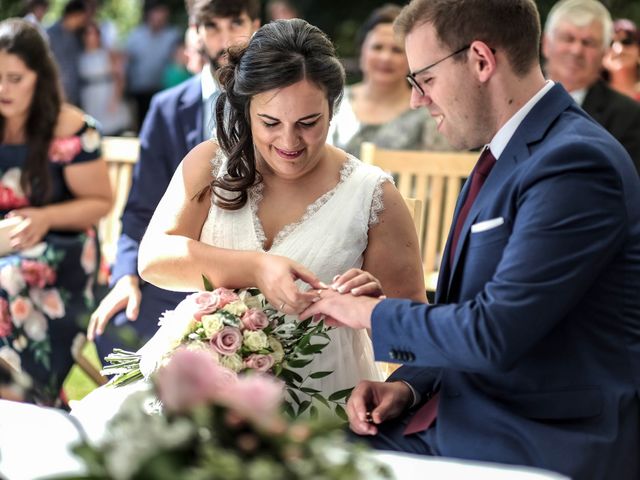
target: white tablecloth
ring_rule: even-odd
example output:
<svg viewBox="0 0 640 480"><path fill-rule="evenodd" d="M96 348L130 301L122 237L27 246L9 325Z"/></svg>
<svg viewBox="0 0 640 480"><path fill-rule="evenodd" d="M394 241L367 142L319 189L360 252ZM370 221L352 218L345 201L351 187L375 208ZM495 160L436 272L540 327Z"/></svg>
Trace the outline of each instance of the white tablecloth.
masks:
<svg viewBox="0 0 640 480"><path fill-rule="evenodd" d="M81 436L73 418L59 410L39 407L32 405L8 401L0 399L0 478L11 480L27 480L64 475L81 474L85 472L81 463L77 461L70 450L71 446L80 441ZM568 478L558 474L524 467L513 467L501 465L385 452L374 452L373 456L389 466L398 480L413 479L438 480L442 479L505 480L559 480Z"/></svg>

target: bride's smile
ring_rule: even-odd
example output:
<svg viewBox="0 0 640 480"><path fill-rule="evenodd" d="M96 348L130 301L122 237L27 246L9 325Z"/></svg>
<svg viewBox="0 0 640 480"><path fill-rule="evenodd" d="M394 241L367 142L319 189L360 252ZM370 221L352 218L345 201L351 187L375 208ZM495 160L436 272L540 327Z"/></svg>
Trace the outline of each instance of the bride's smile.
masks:
<svg viewBox="0 0 640 480"><path fill-rule="evenodd" d="M269 171L285 179L297 179L312 171L325 154L325 143L329 125L329 106L326 93L314 83L304 79L289 86L264 92L254 96L250 106L251 128L254 144L263 164L258 168Z"/></svg>

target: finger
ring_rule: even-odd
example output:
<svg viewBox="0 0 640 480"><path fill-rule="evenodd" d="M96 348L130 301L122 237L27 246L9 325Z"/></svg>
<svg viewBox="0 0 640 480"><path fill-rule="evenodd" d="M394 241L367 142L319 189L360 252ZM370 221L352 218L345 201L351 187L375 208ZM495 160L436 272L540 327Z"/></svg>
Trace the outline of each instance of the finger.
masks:
<svg viewBox="0 0 640 480"><path fill-rule="evenodd" d="M294 272L295 278L303 281L308 284L317 289L325 288L328 287L315 276L311 271L300 265L295 265Z"/></svg>
<svg viewBox="0 0 640 480"><path fill-rule="evenodd" d="M139 290L135 291L136 292L131 292L127 306L125 312L126 318L130 321L134 321L138 318L141 301L141 295Z"/></svg>
<svg viewBox="0 0 640 480"><path fill-rule="evenodd" d="M378 431L377 427L373 424L365 422L361 422L360 420L354 419L349 422L350 429L355 433L359 435L366 435L370 436L377 435Z"/></svg>
<svg viewBox="0 0 640 480"><path fill-rule="evenodd" d="M350 290L350 293L355 296L361 296L365 295L370 296L380 296L382 292L380 285L376 282L372 281L360 286L355 287Z"/></svg>
<svg viewBox="0 0 640 480"><path fill-rule="evenodd" d="M331 285L332 289L339 291L342 286L354 278L364 273L359 269L352 268L348 270L342 274L338 276L338 278L334 280L333 284Z"/></svg>

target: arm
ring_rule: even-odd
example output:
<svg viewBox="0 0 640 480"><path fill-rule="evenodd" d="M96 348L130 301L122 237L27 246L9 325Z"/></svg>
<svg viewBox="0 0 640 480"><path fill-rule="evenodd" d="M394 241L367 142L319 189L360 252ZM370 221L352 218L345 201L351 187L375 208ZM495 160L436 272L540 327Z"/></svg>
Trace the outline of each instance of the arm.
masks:
<svg viewBox="0 0 640 480"><path fill-rule="evenodd" d="M235 250L216 247L199 241L200 233L207 216L211 202L210 193L198 201L199 193L208 188L212 179L210 161L214 157L218 147L215 143L208 141L201 144L189 153L178 168L152 219L140 245L139 260L140 277L162 288L177 291L190 291L202 289L202 275L206 275L213 285L234 288L257 286L275 307L285 303L289 308L286 313L300 312L317 294L300 292L294 282L301 279L316 288L321 288L319 281L302 266L286 258L260 252Z"/></svg>

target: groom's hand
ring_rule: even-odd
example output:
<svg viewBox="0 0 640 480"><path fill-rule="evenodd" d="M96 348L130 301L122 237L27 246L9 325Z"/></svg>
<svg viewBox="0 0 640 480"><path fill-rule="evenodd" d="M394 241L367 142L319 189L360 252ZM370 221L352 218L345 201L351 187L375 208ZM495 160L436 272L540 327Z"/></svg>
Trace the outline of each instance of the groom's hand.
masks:
<svg viewBox="0 0 640 480"><path fill-rule="evenodd" d="M412 399L412 394L409 387L403 382L381 382L361 381L354 389L348 401L346 410L349 420L350 427L353 432L360 435L376 435L378 431L377 425L385 421L398 417L409 405Z"/></svg>
<svg viewBox="0 0 640 480"><path fill-rule="evenodd" d="M340 326L345 326L355 329L370 329L371 325L371 315L374 308L382 299L365 296L354 296L350 294L341 294L330 289L318 290L318 297L315 302L300 314L300 318L306 318L316 315L325 315L325 325L337 327Z"/></svg>

